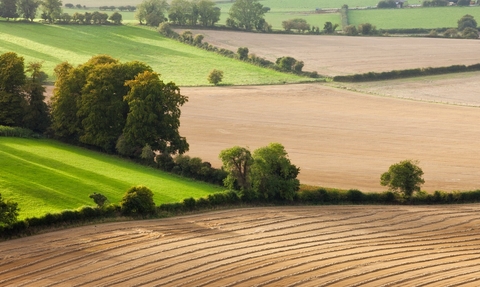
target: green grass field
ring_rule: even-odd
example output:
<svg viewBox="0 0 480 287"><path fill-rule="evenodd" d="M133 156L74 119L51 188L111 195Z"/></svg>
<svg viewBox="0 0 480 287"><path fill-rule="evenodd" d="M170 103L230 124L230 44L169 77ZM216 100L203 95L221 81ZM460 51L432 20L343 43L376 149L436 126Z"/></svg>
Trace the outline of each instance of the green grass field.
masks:
<svg viewBox="0 0 480 287"><path fill-rule="evenodd" d="M207 77L212 69L224 70L223 84L236 85L291 83L314 80L307 78L273 71L232 59L166 38L155 31L144 27L134 26L56 25L0 21L0 53L13 51L25 58L26 62L35 61L44 61L44 71L52 78L54 66L62 62L67 61L75 65L83 63L93 56L99 54L107 54L122 61L141 61L147 63L157 72L161 74L164 81L172 81L181 86L209 85Z"/></svg>
<svg viewBox="0 0 480 287"><path fill-rule="evenodd" d="M49 140L38 140L4 137L0 137L0 192L3 198L10 199L18 203L20 208L20 219L61 211L67 209L75 209L84 205L94 205L93 200L88 197L93 192L102 193L113 203L118 203L129 188L136 185L145 185L153 191L156 204L181 201L185 198L192 197L196 198L223 190L221 187L183 178L130 162L114 156L107 155Z"/></svg>
<svg viewBox="0 0 480 287"><path fill-rule="evenodd" d="M480 7L443 7L421 8L386 9L356 10L349 10L348 16L350 24L355 25L368 22L374 25L379 29L404 28L432 28L457 27L457 22L463 15L468 14L472 15L478 22L480 19Z"/></svg>

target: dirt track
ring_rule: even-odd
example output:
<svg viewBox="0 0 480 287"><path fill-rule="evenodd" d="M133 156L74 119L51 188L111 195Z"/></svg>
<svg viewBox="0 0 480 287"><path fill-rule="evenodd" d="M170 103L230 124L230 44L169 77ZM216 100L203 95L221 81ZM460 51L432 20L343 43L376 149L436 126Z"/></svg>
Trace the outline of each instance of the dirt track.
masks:
<svg viewBox="0 0 480 287"><path fill-rule="evenodd" d="M386 189L379 184L380 175L392 164L405 159L419 160L425 175L424 190L467 190L480 188L480 158L478 154L478 141L480 137L480 112L477 108L438 104L367 95L328 87L318 84L304 84L300 85L237 87L199 88L182 88L182 93L189 96L189 102L182 108L181 133L190 142L190 154L211 162L216 166L220 166L218 155L222 149L237 145L248 146L252 150L273 142L280 142L285 146L293 163L301 168L300 179L302 183L341 188L356 188L366 191L382 191Z"/></svg>
<svg viewBox="0 0 480 287"><path fill-rule="evenodd" d="M477 205L450 205L446 206L412 207L400 206L336 206L264 208L224 211L170 219L97 225L78 228L0 243L0 286L385 286L448 286L478 286L480 275L478 267L480 263L480 215Z"/></svg>
<svg viewBox="0 0 480 287"><path fill-rule="evenodd" d="M248 47L250 52L273 61L282 56L290 56L305 62L304 71L316 71L320 74L329 76L360 73L375 71L377 72L404 69L457 65L462 64L467 65L480 63L480 59L475 51L478 47L478 40L469 40L403 37L358 37L336 36L287 35L203 30L191 30L195 34L203 34L205 37L204 41L219 47L235 51L240 47Z"/></svg>

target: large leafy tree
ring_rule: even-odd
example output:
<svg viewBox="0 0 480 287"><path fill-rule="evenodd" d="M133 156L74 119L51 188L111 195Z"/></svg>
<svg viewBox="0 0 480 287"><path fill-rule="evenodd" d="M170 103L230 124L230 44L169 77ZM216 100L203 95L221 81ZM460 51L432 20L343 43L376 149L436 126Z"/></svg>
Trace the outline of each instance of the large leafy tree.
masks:
<svg viewBox="0 0 480 287"><path fill-rule="evenodd" d="M220 8L216 7L214 2L210 0L200 0L197 4L198 14L200 23L204 26L212 26L220 20Z"/></svg>
<svg viewBox="0 0 480 287"><path fill-rule="evenodd" d="M185 138L180 136L179 131L181 113L180 108L183 104L187 102L187 97L181 95L178 86L171 82L166 84L160 80L158 74L150 71L146 71L139 74L132 80L125 82L130 89L125 99L127 101L129 109L123 133L126 143L131 146L142 147L148 144L152 149L165 153L183 153L187 151L189 146Z"/></svg>
<svg viewBox="0 0 480 287"><path fill-rule="evenodd" d="M462 31L467 28L472 28L476 29L477 27L477 23L473 16L467 14L457 21L459 31Z"/></svg>
<svg viewBox="0 0 480 287"><path fill-rule="evenodd" d="M47 77L45 73L41 70L42 66L42 62L32 62L27 65L26 72L30 74L25 83L24 90L26 101L26 109L23 121L23 126L37 132L44 133L50 124L49 117L49 109L45 101L45 97L44 95L45 89L42 84Z"/></svg>
<svg viewBox="0 0 480 287"><path fill-rule="evenodd" d="M0 125L16 126L20 126L24 115L25 101L22 93L25 80L24 65L24 61L23 57L19 57L16 53L9 52L0 55Z"/></svg>
<svg viewBox="0 0 480 287"><path fill-rule="evenodd" d="M380 180L382 186L388 186L390 190L394 192L398 192L402 193L405 198L410 198L415 191L420 191L421 185L425 182L423 178L422 179L423 173L422 169L418 166L418 162L410 160L405 160L398 163L394 164L389 167L389 170L381 175L381 182Z"/></svg>
<svg viewBox="0 0 480 287"><path fill-rule="evenodd" d="M29 20L33 22L36 16L38 7L39 7L40 3L40 1L36 0L18 0L17 6L18 14L26 20Z"/></svg>
<svg viewBox="0 0 480 287"><path fill-rule="evenodd" d="M9 225L16 222L18 214L19 209L17 203L12 201L3 199L1 193L0 196L0 226L4 225Z"/></svg>
<svg viewBox="0 0 480 287"><path fill-rule="evenodd" d="M168 19L174 23L181 25L186 25L193 12L193 3L187 0L173 0L170 5L168 12Z"/></svg>
<svg viewBox="0 0 480 287"><path fill-rule="evenodd" d="M253 154L254 164L252 165L251 174L253 187L259 196L267 200L272 199L279 199L293 201L295 194L299 189L300 184L298 179L296 178L299 173L299 168L292 164L288 158L288 154L285 150L284 146L278 143L272 143L267 146L255 150Z"/></svg>
<svg viewBox="0 0 480 287"><path fill-rule="evenodd" d="M19 16L17 12L17 0L0 0L0 17L8 18L6 19L8 20L11 18L16 18Z"/></svg>
<svg viewBox="0 0 480 287"><path fill-rule="evenodd" d="M264 7L260 4L258 0L236 0L230 9L229 14L229 18L226 23L230 25L236 26L243 29L250 30L255 29L260 30L265 22L264 15L268 9Z"/></svg>
<svg viewBox="0 0 480 287"><path fill-rule="evenodd" d="M223 164L223 169L228 172L227 178L224 181L225 186L232 189L237 185L244 191L251 189L250 174L250 168L253 163L253 158L250 151L246 148L236 146L228 149L222 150L219 156Z"/></svg>
<svg viewBox="0 0 480 287"><path fill-rule="evenodd" d="M41 2L42 4L42 12L43 10L42 18L46 20L51 23L60 18L62 14L62 1L60 0L45 0Z"/></svg>
<svg viewBox="0 0 480 287"><path fill-rule="evenodd" d="M135 15L136 19L139 20L140 24L146 23L144 24L155 27L165 20L165 13L168 9L168 3L164 0L143 0L143 2L137 6L137 11Z"/></svg>

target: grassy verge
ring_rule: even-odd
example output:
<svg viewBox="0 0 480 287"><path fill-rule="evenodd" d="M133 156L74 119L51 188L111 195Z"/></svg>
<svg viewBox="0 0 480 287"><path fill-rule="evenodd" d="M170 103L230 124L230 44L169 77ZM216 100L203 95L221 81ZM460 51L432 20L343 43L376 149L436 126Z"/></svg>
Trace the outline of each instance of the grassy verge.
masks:
<svg viewBox="0 0 480 287"><path fill-rule="evenodd" d="M215 69L224 71L223 85L241 85L291 83L313 80L307 78L266 69L225 57L177 42L162 36L157 32L153 30L135 26L54 25L21 23L15 23L0 21L0 53L14 51L25 58L26 62L35 61L43 61L46 73L52 78L53 70L56 65L62 62L67 61L75 65L83 63L94 55L101 54L108 54L123 61L141 61L147 63L157 72L161 74L164 81L172 81L181 86L209 85L207 77L211 70Z"/></svg>
<svg viewBox="0 0 480 287"><path fill-rule="evenodd" d="M92 192L102 193L113 203L118 203L128 188L135 185L144 185L150 188L154 193L154 199L156 204L176 202L188 197L196 198L220 191L221 187L183 178L130 162L114 156L110 156L50 140L42 140L0 137L0 189L3 197L19 203L20 210L20 219L52 213L59 212L66 209L74 209L84 205L94 205L93 201L88 197Z"/></svg>

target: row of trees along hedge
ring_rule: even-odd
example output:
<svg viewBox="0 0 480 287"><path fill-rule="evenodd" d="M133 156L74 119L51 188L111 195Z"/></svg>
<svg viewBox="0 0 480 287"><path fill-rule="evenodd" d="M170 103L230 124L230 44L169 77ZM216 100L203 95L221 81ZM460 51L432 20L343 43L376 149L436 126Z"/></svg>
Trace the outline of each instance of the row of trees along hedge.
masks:
<svg viewBox="0 0 480 287"><path fill-rule="evenodd" d="M397 70L386 72L370 72L362 74L358 74L343 76L337 76L333 77L333 80L339 82L353 82L374 81L394 79L423 76L463 72L476 71L480 71L480 64L476 64L467 66L463 65L454 65L446 67L427 68L423 68L402 70Z"/></svg>
<svg viewBox="0 0 480 287"><path fill-rule="evenodd" d="M21 127L29 129L39 133L44 133L50 124L49 113L49 109L45 101L44 94L45 90L41 83L46 79L46 75L41 69L41 63L37 62L28 63L25 68L24 57L20 57L15 53L9 52L0 55L0 125L14 127Z"/></svg>
<svg viewBox="0 0 480 287"><path fill-rule="evenodd" d="M234 58L256 65L267 68L273 69L278 71L295 73L296 74L314 78L318 78L320 76L315 72L306 72L302 71L304 65L303 61L299 61L291 57L286 56L278 58L275 63L272 62L264 58L259 57L254 54L249 54L249 49L246 47L239 47L236 53L230 50L222 48L218 48L212 45L207 42L203 42L204 36L200 34L194 35L191 31L187 30L179 34L173 31L169 23L163 23L159 25L158 32L165 36L190 45L225 56L225 57Z"/></svg>

